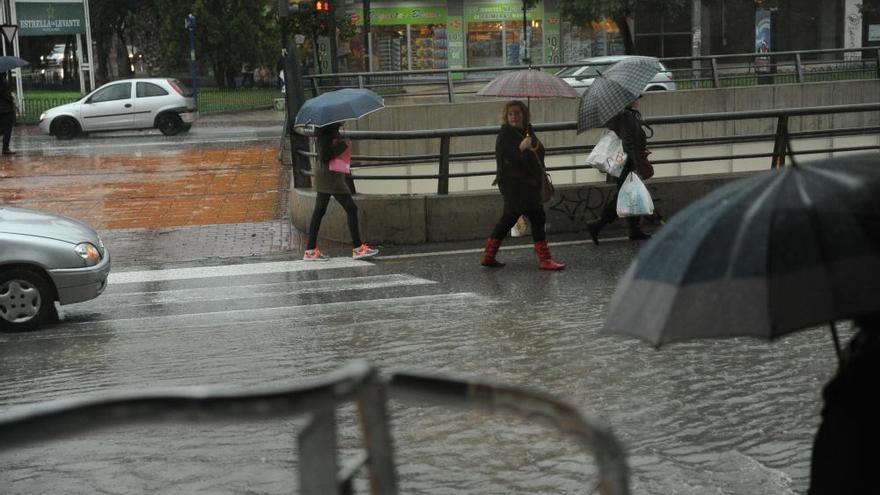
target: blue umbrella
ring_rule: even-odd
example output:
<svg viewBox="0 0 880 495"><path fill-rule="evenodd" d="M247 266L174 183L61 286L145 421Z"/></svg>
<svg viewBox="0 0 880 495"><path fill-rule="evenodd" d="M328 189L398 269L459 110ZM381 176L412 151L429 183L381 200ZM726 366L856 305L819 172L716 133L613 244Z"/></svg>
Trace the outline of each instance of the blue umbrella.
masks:
<svg viewBox="0 0 880 495"><path fill-rule="evenodd" d="M30 65L27 61L18 57L12 56L0 56L0 72L5 72L26 65Z"/></svg>
<svg viewBox="0 0 880 495"><path fill-rule="evenodd" d="M342 89L322 94L307 101L300 109L295 118L295 126L311 125L320 127L349 120L353 120L385 107L383 98L374 92L367 89Z"/></svg>

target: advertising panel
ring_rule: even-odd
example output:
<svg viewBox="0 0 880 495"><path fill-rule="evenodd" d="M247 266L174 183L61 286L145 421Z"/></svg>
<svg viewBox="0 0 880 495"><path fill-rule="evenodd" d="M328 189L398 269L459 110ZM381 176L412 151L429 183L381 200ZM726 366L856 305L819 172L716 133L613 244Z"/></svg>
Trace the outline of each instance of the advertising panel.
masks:
<svg viewBox="0 0 880 495"><path fill-rule="evenodd" d="M18 36L34 36L80 34L86 33L86 24L83 4L82 0L22 1L18 0L15 3L17 21L19 25Z"/></svg>

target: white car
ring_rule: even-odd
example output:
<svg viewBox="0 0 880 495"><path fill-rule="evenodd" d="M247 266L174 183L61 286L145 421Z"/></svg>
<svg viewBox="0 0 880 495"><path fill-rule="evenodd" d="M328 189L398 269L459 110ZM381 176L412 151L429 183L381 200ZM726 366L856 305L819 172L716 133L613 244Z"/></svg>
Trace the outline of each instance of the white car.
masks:
<svg viewBox="0 0 880 495"><path fill-rule="evenodd" d="M625 55L614 55L588 58L575 62L575 66L564 68L555 74L578 91L583 94L592 83L595 77L609 68L615 63L632 56ZM676 90L676 86L672 74L662 63L658 61L660 71L648 84L644 90L648 91Z"/></svg>
<svg viewBox="0 0 880 495"><path fill-rule="evenodd" d="M151 78L147 79L130 79L115 81L104 85L77 101L52 108L41 114L39 126L43 133L54 135L59 139L71 139L84 132L158 128L165 136L172 136L189 129L198 116L195 99L192 91L178 79Z"/></svg>
<svg viewBox="0 0 880 495"><path fill-rule="evenodd" d="M110 270L110 256L96 231L84 223L55 214L0 205L0 331L19 331L35 329L41 324L50 322L57 317L54 301L62 305L80 302L96 298L105 290Z"/></svg>

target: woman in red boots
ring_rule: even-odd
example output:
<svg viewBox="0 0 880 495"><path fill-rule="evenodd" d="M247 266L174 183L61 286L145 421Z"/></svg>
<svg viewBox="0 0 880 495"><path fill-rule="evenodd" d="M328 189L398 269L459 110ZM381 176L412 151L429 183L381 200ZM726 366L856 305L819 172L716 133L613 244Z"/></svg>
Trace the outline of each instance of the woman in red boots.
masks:
<svg viewBox="0 0 880 495"><path fill-rule="evenodd" d="M552 259L546 239L545 224L546 216L542 203L542 192L544 172L543 162L545 151L540 141L535 137L530 124L528 107L522 101L514 100L505 104L501 117L502 126L497 137L495 150L497 166L496 182L503 197L504 207L502 215L488 240L480 263L484 266L497 268L505 265L496 259L500 244L521 215L526 216L530 224L540 270L561 270L566 266Z"/></svg>

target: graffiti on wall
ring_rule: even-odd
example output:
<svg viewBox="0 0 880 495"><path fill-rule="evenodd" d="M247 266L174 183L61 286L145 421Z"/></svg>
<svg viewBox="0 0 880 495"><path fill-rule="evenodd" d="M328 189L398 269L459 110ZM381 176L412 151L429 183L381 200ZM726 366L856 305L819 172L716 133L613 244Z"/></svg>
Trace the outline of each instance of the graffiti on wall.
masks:
<svg viewBox="0 0 880 495"><path fill-rule="evenodd" d="M575 189L557 190L556 198L549 203L547 207L549 211L559 213L573 223L586 223L600 218L602 209L606 202L612 200L612 196L616 194L616 187L585 185ZM646 184L655 205L655 210L659 210L659 206L662 202L662 198L657 194L657 189ZM661 220L660 214L655 212L654 219Z"/></svg>

